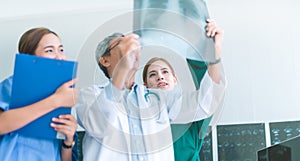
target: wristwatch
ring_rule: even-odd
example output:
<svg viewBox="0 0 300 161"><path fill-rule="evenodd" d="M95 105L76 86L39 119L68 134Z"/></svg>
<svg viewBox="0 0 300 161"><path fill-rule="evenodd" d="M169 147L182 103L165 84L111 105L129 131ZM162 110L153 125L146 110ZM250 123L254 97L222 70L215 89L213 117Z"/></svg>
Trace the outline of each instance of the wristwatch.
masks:
<svg viewBox="0 0 300 161"><path fill-rule="evenodd" d="M213 65L217 64L221 62L221 58L216 59L215 61L211 62L207 62L207 65Z"/></svg>
<svg viewBox="0 0 300 161"><path fill-rule="evenodd" d="M65 141L62 141L62 147L66 149L70 149L74 147L75 143L74 139L71 145L67 145L63 142Z"/></svg>

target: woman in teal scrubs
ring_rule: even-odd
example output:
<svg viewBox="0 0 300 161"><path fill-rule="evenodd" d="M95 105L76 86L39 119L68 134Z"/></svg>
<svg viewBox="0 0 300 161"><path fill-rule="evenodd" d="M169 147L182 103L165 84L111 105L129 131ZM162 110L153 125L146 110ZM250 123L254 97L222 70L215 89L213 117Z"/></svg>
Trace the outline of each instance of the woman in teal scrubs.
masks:
<svg viewBox="0 0 300 161"><path fill-rule="evenodd" d="M204 137L208 129L212 116L198 121L187 124L172 124L171 126L174 144L173 144L175 160L178 161L200 161L200 157L199 155L201 148L203 144ZM221 71L221 49L223 38L223 33L224 33L222 29L216 26L215 22L211 20L207 20L208 24L206 29L208 37L214 37L215 43L215 53L216 61L211 63L207 63L195 60L187 59L187 60L196 88L199 89L201 81L206 72L210 73L208 69L217 69ZM175 76L175 72L174 74L173 69L169 63L165 60L157 59L156 61L150 60L145 67L144 71L148 72L150 65L157 61L163 61L169 66L163 69L169 68L172 69L167 73L171 73ZM215 83L219 83L220 79L220 75L213 75L211 79L216 80ZM167 90L172 90L172 88L166 87L162 84L156 88ZM152 84L149 84L149 80L143 81L148 88ZM157 79L164 79L169 77L162 76L164 77ZM143 73L143 78L145 76L144 72ZM158 73L157 71L154 72ZM151 79L151 73L150 76Z"/></svg>

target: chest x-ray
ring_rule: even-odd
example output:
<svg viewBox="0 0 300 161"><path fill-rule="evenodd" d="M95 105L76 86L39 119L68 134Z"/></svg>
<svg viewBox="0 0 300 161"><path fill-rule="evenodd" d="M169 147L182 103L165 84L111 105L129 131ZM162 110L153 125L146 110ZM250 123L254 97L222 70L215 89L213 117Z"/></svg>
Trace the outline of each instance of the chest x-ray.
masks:
<svg viewBox="0 0 300 161"><path fill-rule="evenodd" d="M206 20L209 16L207 6L205 0L134 0L134 8L135 10L133 31L141 36L142 44L144 46L161 46L172 50L185 58L203 61L215 61L213 39L207 37L205 29L206 25Z"/></svg>

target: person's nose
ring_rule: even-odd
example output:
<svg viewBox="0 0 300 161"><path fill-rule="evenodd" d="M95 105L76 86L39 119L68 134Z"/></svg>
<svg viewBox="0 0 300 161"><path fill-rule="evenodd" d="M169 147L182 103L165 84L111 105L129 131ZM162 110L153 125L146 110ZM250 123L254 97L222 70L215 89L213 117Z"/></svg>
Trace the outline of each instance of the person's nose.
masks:
<svg viewBox="0 0 300 161"><path fill-rule="evenodd" d="M63 60L63 54L62 54L58 51L57 51L53 54L55 54L55 59L62 60Z"/></svg>
<svg viewBox="0 0 300 161"><path fill-rule="evenodd" d="M158 75L158 79L156 80L161 81L159 80L164 80L163 74L159 72Z"/></svg>

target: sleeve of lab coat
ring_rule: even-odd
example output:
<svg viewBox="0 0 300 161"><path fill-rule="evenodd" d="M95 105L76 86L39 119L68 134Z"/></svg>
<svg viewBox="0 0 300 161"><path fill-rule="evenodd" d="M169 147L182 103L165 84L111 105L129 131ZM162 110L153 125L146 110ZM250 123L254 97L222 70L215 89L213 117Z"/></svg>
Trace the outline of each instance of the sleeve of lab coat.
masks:
<svg viewBox="0 0 300 161"><path fill-rule="evenodd" d="M115 129L114 124L117 121L119 112L117 108L121 106L121 99L123 91L119 90L110 83L104 87L100 87L94 86L86 88L80 90L79 98L77 103L75 106L78 121L79 125L83 127L90 135L96 138L101 139L105 136L110 134L111 130Z"/></svg>
<svg viewBox="0 0 300 161"><path fill-rule="evenodd" d="M187 123L204 119L209 117L214 114L217 110L221 110L224 100L226 85L226 80L224 72L223 67L221 67L221 80L219 84L215 83L211 78L207 71L205 74L201 82L199 90L195 91L189 91L185 90L175 97L166 97L168 98L169 116L171 123L176 124L180 124Z"/></svg>

